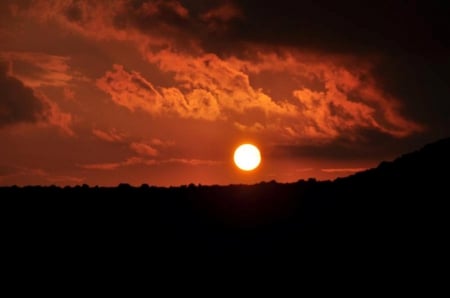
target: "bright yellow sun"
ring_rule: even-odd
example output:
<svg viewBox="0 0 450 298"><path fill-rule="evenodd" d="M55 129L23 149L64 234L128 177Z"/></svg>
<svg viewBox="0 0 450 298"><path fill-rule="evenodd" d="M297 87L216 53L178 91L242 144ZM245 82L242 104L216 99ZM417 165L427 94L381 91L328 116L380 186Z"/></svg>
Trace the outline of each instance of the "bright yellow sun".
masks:
<svg viewBox="0 0 450 298"><path fill-rule="evenodd" d="M261 155L259 149L255 146L251 144L242 144L235 150L234 155L234 161L237 167L245 171L250 171L256 169L259 165L261 161Z"/></svg>

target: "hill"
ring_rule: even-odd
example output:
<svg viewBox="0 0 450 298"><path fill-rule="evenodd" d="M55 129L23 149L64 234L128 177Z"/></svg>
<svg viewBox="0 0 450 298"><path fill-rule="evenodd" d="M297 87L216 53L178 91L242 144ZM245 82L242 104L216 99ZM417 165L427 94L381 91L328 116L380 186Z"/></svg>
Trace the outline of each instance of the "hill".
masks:
<svg viewBox="0 0 450 298"><path fill-rule="evenodd" d="M110 254L139 252L147 255L179 257L206 256L267 256L292 257L319 256L323 259L349 258L355 260L360 258L372 263L394 260L406 265L413 258L415 263L440 258L448 247L445 240L448 224L448 170L450 166L450 138L428 145L417 151L406 154L391 162L383 162L376 168L332 181L319 182L313 179L286 184L264 182L254 185L208 186L189 186L165 188L144 185L138 188L123 184L115 188L79 186L71 188L45 187L0 187L3 218L6 223L6 238L11 250L33 258L37 254L50 251L65 258L69 255L76 259L88 257L109 258Z"/></svg>

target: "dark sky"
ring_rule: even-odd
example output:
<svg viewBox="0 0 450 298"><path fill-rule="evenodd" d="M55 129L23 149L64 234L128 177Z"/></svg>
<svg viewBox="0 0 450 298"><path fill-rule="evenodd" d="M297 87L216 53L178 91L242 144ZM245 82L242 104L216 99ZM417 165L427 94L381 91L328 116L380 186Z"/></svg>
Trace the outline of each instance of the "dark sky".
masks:
<svg viewBox="0 0 450 298"><path fill-rule="evenodd" d="M112 185L122 182L164 185L254 182L264 180L293 181L311 176L326 180L351 173L450 135L449 40L449 5L444 1L247 1L216 0L90 1L10 1L0 2L0 112L0 184L73 184L82 183ZM242 142L253 142L262 149L263 163L255 173L244 174L235 169L230 157L235 147Z"/></svg>

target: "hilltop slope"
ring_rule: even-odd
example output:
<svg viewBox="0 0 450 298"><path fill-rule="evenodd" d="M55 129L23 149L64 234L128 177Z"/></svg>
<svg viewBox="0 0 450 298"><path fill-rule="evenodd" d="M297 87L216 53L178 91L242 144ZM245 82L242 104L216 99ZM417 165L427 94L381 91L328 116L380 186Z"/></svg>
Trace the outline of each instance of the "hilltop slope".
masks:
<svg viewBox="0 0 450 298"><path fill-rule="evenodd" d="M17 251L32 245L45 248L51 247L57 242L62 252L89 247L87 254L113 249L134 249L141 252L155 251L159 254L184 256L201 255L270 255L299 256L313 253L337 258L344 255L353 257L371 254L374 260L397 258L405 260L415 254L429 253L431 257L446 247L444 239L448 229L448 170L450 166L450 138L426 146L417 151L406 154L391 162L383 162L376 168L334 181L319 182L311 180L288 184L280 184L273 182L250 185L208 186L192 186L173 188L145 187L135 188L125 185L114 188L97 188L79 187L62 189L53 187L0 188L4 215L7 220L8 236Z"/></svg>

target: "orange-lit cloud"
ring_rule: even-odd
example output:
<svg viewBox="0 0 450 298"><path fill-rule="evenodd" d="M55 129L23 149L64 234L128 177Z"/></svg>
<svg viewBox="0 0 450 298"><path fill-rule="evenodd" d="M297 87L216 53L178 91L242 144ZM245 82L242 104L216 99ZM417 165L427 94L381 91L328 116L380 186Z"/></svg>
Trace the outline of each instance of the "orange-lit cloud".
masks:
<svg viewBox="0 0 450 298"><path fill-rule="evenodd" d="M280 100L276 102L266 94L260 90L253 88L250 82L249 75L233 66L233 65L213 54L206 54L198 56L177 53L169 50L165 50L155 53L148 53L148 57L149 61L158 65L162 71L174 73L174 80L183 88L189 90L202 90L212 95L223 109L239 113L244 113L256 109L261 111L266 115L276 116L277 115L295 115L295 107L287 102Z"/></svg>
<svg viewBox="0 0 450 298"><path fill-rule="evenodd" d="M363 128L373 129L397 137L403 137L422 130L422 126L407 119L401 115L401 105L399 100L383 92L377 85L371 73L371 64L358 58L332 56L328 57L308 54L292 50L286 50L280 55L258 52L254 59L248 61L232 58L231 63L240 69L248 70L250 74L257 75L264 72L272 72L276 75L286 74L299 80L301 88L293 86L292 94L296 101L298 106L300 125L292 124L285 127L287 134L300 138L305 135L314 138L334 138L339 136L343 133L354 132L358 129ZM358 63L359 67L353 67L353 65Z"/></svg>
<svg viewBox="0 0 450 298"><path fill-rule="evenodd" d="M26 85L33 88L43 86L67 86L69 82L73 79L73 73L71 73L68 63L70 59L67 57L31 52L0 52L0 59L9 63L9 75L16 77Z"/></svg>
<svg viewBox="0 0 450 298"><path fill-rule="evenodd" d="M43 95L39 96L43 102L44 101L48 106L48 110L45 113L45 119L47 123L54 126L59 128L61 132L68 136L74 136L75 134L72 128L73 119L72 114L61 111L60 107L55 103L51 101Z"/></svg>
<svg viewBox="0 0 450 298"><path fill-rule="evenodd" d="M167 160L163 160L159 163L175 163L188 165L197 166L204 166L202 165L209 166L216 166L222 164L223 162L215 160L194 159L183 158L172 158Z"/></svg>
<svg viewBox="0 0 450 298"><path fill-rule="evenodd" d="M123 141L125 137L123 133L118 132L116 129L112 129L108 131L104 131L99 129L93 129L92 132L92 134L96 136L98 138L104 141L111 142L119 142Z"/></svg>
<svg viewBox="0 0 450 298"><path fill-rule="evenodd" d="M64 98L68 101L74 101L75 99L75 94L74 90L68 87L65 87L63 90L64 94Z"/></svg>
<svg viewBox="0 0 450 298"><path fill-rule="evenodd" d="M0 183L5 184L14 184L14 181L35 181L35 184L44 184L55 183L65 185L81 184L85 179L84 177L80 177L63 175L56 175L48 172L43 169L37 168L29 168L25 167L15 166L14 167L4 168L0 167Z"/></svg>
<svg viewBox="0 0 450 298"><path fill-rule="evenodd" d="M185 118L212 120L229 118L230 113L250 113L261 111L265 122L267 117L296 116L296 107L284 101L280 102L275 102L266 94L252 87L246 74L232 67L215 55L207 55L197 58L190 56L181 56L177 54L165 51L153 56L163 71L176 71L175 79L177 87L166 88L156 87L139 73L126 71L123 66L115 65L113 71L109 71L97 81L97 87L111 95L112 100L118 104L127 108L132 111L139 109L158 115L175 115Z"/></svg>
<svg viewBox="0 0 450 298"><path fill-rule="evenodd" d="M141 155L146 156L154 157L158 155L158 150L157 150L151 146L145 143L134 142L130 144L130 148L137 153Z"/></svg>
<svg viewBox="0 0 450 298"><path fill-rule="evenodd" d="M227 21L239 17L244 17L239 9L230 3L212 8L197 16L192 14L178 1L153 1L132 7L126 2L118 2L109 7L102 2L91 3L83 2L59 4L50 0L50 4L38 2L34 15L45 7L47 13L40 16L41 19L54 19L69 29L95 39L109 38L121 41L126 40L135 43L150 64L156 65L161 71L173 75L173 87L156 86L144 75L135 71L128 71L121 65L116 65L101 78L97 80L97 86L110 95L114 102L133 111L140 109L154 115L170 115L185 118L212 120L233 119L232 123L240 130L273 132L289 139L334 139L343 134L352 134L361 129L372 129L397 137L404 137L421 130L422 126L407 119L401 114L399 101L379 88L370 72L371 64L362 58L342 59L335 55L318 55L306 54L296 49L285 48L277 49L250 44L244 49L240 46L236 56L221 57L202 48L201 36L191 31L190 26L197 22L213 20ZM288 76L296 85L286 83L285 89L291 89L289 98L266 92L252 84L252 78L261 74L276 76ZM193 45L181 49L179 40L191 40ZM150 23L163 30L159 33L152 29ZM234 114L248 114L245 119ZM272 88L269 81L266 88ZM247 55L239 55L244 50ZM116 24L121 19L121 25Z"/></svg>
<svg viewBox="0 0 450 298"><path fill-rule="evenodd" d="M150 166L168 164L178 164L194 166L216 166L222 164L222 161L210 160L197 159L181 158L174 158L158 160L154 159L147 159L140 157L130 157L123 161L118 162L104 163L100 163L88 164L80 165L81 168L92 170L114 170L123 167L138 165Z"/></svg>
<svg viewBox="0 0 450 298"><path fill-rule="evenodd" d="M129 158L124 161L120 162L103 163L99 163L80 165L81 169L82 168L90 170L114 170L120 167L130 166L132 165L141 164L145 161L141 158L136 157L132 157L130 158Z"/></svg>
<svg viewBox="0 0 450 298"><path fill-rule="evenodd" d="M136 72L127 72L121 65L114 65L113 71L108 71L105 75L97 81L97 86L102 90L110 94L113 101L119 105L123 106L132 111L139 109L155 115L177 115L181 117L213 120L219 117L220 112L216 101L210 94L201 90L193 90L185 95L177 88L156 88L140 74Z"/></svg>
<svg viewBox="0 0 450 298"><path fill-rule="evenodd" d="M158 138L155 138L151 140L151 144L155 146L162 147L166 147L174 145L174 142L172 141L165 141Z"/></svg>
<svg viewBox="0 0 450 298"><path fill-rule="evenodd" d="M362 171L367 170L367 168L328 168L324 169L321 169L322 172L329 173L354 173Z"/></svg>

